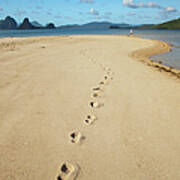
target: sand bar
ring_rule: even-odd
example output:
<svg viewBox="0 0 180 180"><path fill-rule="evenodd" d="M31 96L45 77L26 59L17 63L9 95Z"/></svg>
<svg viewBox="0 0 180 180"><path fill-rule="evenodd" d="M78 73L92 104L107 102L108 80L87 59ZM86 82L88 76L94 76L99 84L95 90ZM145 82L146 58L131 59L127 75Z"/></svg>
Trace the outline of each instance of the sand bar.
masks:
<svg viewBox="0 0 180 180"><path fill-rule="evenodd" d="M169 51L169 46L162 42L131 37L119 36L94 36L41 37L21 38L5 38L0 40L0 151L0 180L42 180L56 179L60 176L80 180L176 180L180 179L180 81L176 76L159 68L152 68L151 62L147 57L155 53ZM137 59L146 63L141 63Z"/></svg>

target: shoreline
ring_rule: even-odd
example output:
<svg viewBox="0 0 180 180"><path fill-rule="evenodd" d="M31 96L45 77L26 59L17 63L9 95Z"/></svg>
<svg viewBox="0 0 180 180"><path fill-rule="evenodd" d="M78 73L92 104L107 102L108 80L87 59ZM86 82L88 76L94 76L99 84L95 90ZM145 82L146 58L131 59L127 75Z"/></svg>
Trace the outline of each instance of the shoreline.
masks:
<svg viewBox="0 0 180 180"><path fill-rule="evenodd" d="M159 71L165 72L174 76L180 79L180 70L174 68L163 64L162 63L161 61L157 62L154 61L149 58L152 56L153 56L161 54L168 52L169 52L173 51L171 50L174 46L168 43L168 42L157 40L153 40L139 37L135 37L133 38L138 38L148 40L153 42L155 46L138 50L135 51L129 54L129 56L136 60L141 62L149 66L150 66Z"/></svg>

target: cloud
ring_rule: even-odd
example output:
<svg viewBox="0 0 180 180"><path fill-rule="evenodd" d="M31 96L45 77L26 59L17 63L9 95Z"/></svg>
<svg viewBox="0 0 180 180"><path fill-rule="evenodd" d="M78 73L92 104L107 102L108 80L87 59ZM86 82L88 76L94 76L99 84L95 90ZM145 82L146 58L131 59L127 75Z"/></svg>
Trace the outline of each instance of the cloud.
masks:
<svg viewBox="0 0 180 180"><path fill-rule="evenodd" d="M138 6L132 1L134 0L123 0L123 5L128 7L131 8L138 8Z"/></svg>
<svg viewBox="0 0 180 180"><path fill-rule="evenodd" d="M165 8L160 11L161 17L159 18L163 19L167 19L174 16L174 14L177 14L178 10L176 8L170 7L166 7L168 8Z"/></svg>
<svg viewBox="0 0 180 180"><path fill-rule="evenodd" d="M162 7L156 3L152 2L150 2L147 4L149 8L156 8L161 9Z"/></svg>
<svg viewBox="0 0 180 180"><path fill-rule="evenodd" d="M172 13L177 12L177 9L172 7L168 7L164 9L161 11L164 13Z"/></svg>
<svg viewBox="0 0 180 180"><path fill-rule="evenodd" d="M147 3L143 3L142 1L137 3L134 2L134 0L122 0L122 4L127 7L130 8L136 9L141 8L155 8L160 10L160 14L161 18L166 19L171 17L177 12L179 11L175 8L171 7L167 7L167 8L160 5L156 3L151 1ZM131 16L131 14L127 14L130 16Z"/></svg>
<svg viewBox="0 0 180 180"><path fill-rule="evenodd" d="M0 7L0 11L3 11L3 9L4 8Z"/></svg>
<svg viewBox="0 0 180 180"><path fill-rule="evenodd" d="M99 14L99 12L93 8L90 9L90 14L98 16Z"/></svg>
<svg viewBox="0 0 180 180"><path fill-rule="evenodd" d="M94 2L94 0L80 0L81 3L86 3L93 4Z"/></svg>
<svg viewBox="0 0 180 180"><path fill-rule="evenodd" d="M127 7L136 9L139 8L154 8L161 9L162 7L156 3L152 2L150 2L146 4L142 2L136 3L132 0L123 0L123 2L122 2L124 6L128 6Z"/></svg>

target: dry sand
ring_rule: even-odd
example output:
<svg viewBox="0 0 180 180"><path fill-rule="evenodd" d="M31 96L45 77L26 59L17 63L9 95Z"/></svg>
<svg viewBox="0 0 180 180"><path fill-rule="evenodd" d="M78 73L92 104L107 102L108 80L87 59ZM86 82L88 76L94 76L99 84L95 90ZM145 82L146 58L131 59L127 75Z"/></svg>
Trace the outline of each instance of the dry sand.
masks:
<svg viewBox="0 0 180 180"><path fill-rule="evenodd" d="M178 70L173 77L172 73L158 72L164 70L159 64L158 71L135 60L140 59L152 67L153 63L146 58L152 54L169 50L169 46L165 43L132 37L114 36L69 36L65 37L6 38L0 40L0 48L1 52L0 59L0 180L54 180L58 179L99 180L180 180L180 84ZM66 165L62 166L65 161Z"/></svg>

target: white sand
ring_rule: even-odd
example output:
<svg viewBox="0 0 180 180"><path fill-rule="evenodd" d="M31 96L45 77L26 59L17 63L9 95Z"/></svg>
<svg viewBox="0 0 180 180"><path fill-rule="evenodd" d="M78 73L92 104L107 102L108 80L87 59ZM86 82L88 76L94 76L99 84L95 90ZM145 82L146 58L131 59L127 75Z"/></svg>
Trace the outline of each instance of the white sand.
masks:
<svg viewBox="0 0 180 180"><path fill-rule="evenodd" d="M56 180L63 162L67 161L73 164L77 164L79 168L77 179L82 180L180 180L180 81L176 77L164 72L159 72L154 69L134 60L128 55L143 48L160 48L155 41L136 38L117 36L70 36L68 37L46 37L24 38L6 38L0 40L1 53L0 58L0 180ZM71 132L80 132L83 137L81 144L71 143L70 136ZM94 115L97 120L89 126L83 122L88 114ZM102 90L98 91L99 97L92 98L93 89L100 86ZM92 108L88 103L92 101L101 104L96 108ZM105 83L104 76L108 74L109 79ZM102 80L105 84L98 85Z"/></svg>

